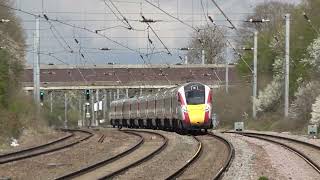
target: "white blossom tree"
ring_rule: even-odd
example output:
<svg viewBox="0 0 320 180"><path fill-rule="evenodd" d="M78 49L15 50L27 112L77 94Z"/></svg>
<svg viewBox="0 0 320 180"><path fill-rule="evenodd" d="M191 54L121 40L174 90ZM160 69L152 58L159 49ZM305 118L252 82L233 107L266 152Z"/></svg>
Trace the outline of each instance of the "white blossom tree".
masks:
<svg viewBox="0 0 320 180"><path fill-rule="evenodd" d="M295 98L291 105L289 110L290 112L290 118L295 120L302 121L306 122L310 120L311 123L317 123L319 118L318 119L317 113L319 112L320 104L319 100L320 88L320 84L317 78L313 81L306 83L302 83L295 94ZM312 72L320 72L320 37L318 37L307 47L307 51L305 57L306 58L301 59L302 64L308 69ZM302 82L306 80L301 77L297 80Z"/></svg>
<svg viewBox="0 0 320 180"><path fill-rule="evenodd" d="M315 124L319 125L320 123L320 97L319 95L316 99L315 103L312 105L312 109L311 116L312 116L310 122L311 124Z"/></svg>
<svg viewBox="0 0 320 180"><path fill-rule="evenodd" d="M292 119L302 121L308 121L310 118L310 113L312 110L312 105L315 101L316 97L319 95L320 91L320 86L319 82L315 81L311 81L313 82L305 83L300 86L295 94L295 99L290 106L290 119Z"/></svg>
<svg viewBox="0 0 320 180"><path fill-rule="evenodd" d="M284 48L284 44L282 43L284 39L284 33L283 31L279 33L278 38L271 41L270 46L270 47L277 55L273 64L273 79L266 87L266 88L261 91L259 91L259 95L257 99L254 99L254 103L256 104L257 110L257 111L261 112L268 111L274 108L276 104L278 104L283 94L283 85L284 73L283 69L284 65L284 54L283 50Z"/></svg>
<svg viewBox="0 0 320 180"><path fill-rule="evenodd" d="M320 70L320 36L316 39L308 46L307 51L307 58L302 59L301 61L306 65L308 65L314 69L314 70L319 72Z"/></svg>
<svg viewBox="0 0 320 180"><path fill-rule="evenodd" d="M311 82L312 84L305 90L307 90L305 94L306 94L304 99L308 100L308 104L304 103L299 100L301 96L297 96L296 101L293 107L295 108L294 112L295 116L301 117L302 114L306 114L309 116L311 115L310 123L315 124L319 124L320 120L320 95L319 97L320 91L320 87L319 82ZM306 56L305 58L301 60L302 63L316 73L320 73L320 36L317 38L308 46ZM305 110L307 107L307 111L301 111L304 106ZM312 91L310 90L313 89Z"/></svg>

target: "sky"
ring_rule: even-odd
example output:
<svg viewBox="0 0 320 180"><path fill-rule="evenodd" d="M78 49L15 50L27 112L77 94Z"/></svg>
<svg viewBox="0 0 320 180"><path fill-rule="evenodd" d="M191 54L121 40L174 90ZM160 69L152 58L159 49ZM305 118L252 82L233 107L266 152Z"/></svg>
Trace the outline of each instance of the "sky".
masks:
<svg viewBox="0 0 320 180"><path fill-rule="evenodd" d="M207 14L212 17L217 25L225 26L229 26L226 20L210 0L147 0L151 3L148 3L144 0L82 0L16 0L14 7L29 12L42 15L45 13L50 20L48 23L43 17L40 21L40 35L41 63L46 64L50 63L57 64L79 64L83 65L90 64L105 64L109 62L113 62L119 64L140 64L144 63L159 64L171 64L181 62L187 52L179 50L179 48L188 47L191 38L195 33L194 27L204 26L208 24ZM225 13L231 20L237 26L249 15L253 12L253 8L259 3L265 2L263 0L216 0L217 3ZM21 13L18 13L22 20L24 29L26 33L28 49L27 54L27 62L32 65L35 55L34 47L35 17ZM150 23L151 28L145 23L140 22L142 19L141 15L148 19L158 20L154 23ZM160 9L181 20L182 23L162 12ZM129 25L123 21L123 17L127 19L130 25L135 30L128 30ZM70 26L52 21L57 20L72 25ZM98 34L92 33L96 30L101 30L106 28ZM106 51L98 50L101 48L107 48L111 50ZM286 1L289 2L297 2L297 0ZM143 54L143 59L139 56ZM161 38L161 42L157 37ZM124 16L122 17L119 12Z"/></svg>

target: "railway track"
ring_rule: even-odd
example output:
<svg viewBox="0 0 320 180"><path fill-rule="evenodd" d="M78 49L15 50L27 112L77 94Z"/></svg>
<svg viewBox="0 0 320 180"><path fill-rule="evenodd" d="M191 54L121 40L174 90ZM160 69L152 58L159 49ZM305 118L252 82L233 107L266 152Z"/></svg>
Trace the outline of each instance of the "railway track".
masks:
<svg viewBox="0 0 320 180"><path fill-rule="evenodd" d="M54 141L42 145L29 148L23 150L5 154L1 155L0 156L0 164L4 164L17 161L26 159L41 155L68 148L88 139L92 137L93 135L92 133L87 131L81 130L72 130L70 129L66 130L66 129L62 131L70 132L70 134ZM76 135L76 133L78 134L80 135Z"/></svg>
<svg viewBox="0 0 320 180"><path fill-rule="evenodd" d="M233 133L248 137L254 138L270 142L276 144L277 144L291 151L296 154L300 157L306 162L319 174L320 174L320 147L316 145L295 139L279 136L267 134L260 133L242 132L224 132L227 133Z"/></svg>
<svg viewBox="0 0 320 180"><path fill-rule="evenodd" d="M201 161L205 161L206 157L203 156L207 156L206 155L205 153L209 153L210 149L203 143L202 137L198 137L194 136L193 137L198 143L198 147L196 152L191 159L188 160L186 164L177 171L165 179L168 179L166 180L173 179L181 178L183 179L184 174L186 174L190 166L190 170L195 168L191 168L191 167L194 163L196 167L202 167L201 170L197 170L198 172L204 169L204 167L200 165L201 163L202 162L197 162L203 157L204 157ZM216 170L210 170L210 173L213 173L213 176L208 179L219 179L228 168L234 156L234 149L231 143L225 139L212 133L208 133L204 136L214 138L224 144L227 151L228 152L226 157L220 163L221 168L220 168ZM213 154L208 155L212 157ZM190 179L189 177L186 179Z"/></svg>
<svg viewBox="0 0 320 180"><path fill-rule="evenodd" d="M64 176L57 178L57 180L64 179L72 179L70 178L79 179L86 179L90 178L99 179L109 179L121 174L127 170L140 164L150 159L155 155L159 153L167 146L168 140L165 136L154 132L133 130L123 130L123 132L139 137L137 143L127 150L119 154L107 159L101 161L97 163L74 172ZM159 137L163 140L160 142L153 142L155 136ZM144 148L148 148L147 152L143 151ZM156 148L152 147L156 145ZM153 137L148 137L150 135ZM148 134L148 136L145 135Z"/></svg>

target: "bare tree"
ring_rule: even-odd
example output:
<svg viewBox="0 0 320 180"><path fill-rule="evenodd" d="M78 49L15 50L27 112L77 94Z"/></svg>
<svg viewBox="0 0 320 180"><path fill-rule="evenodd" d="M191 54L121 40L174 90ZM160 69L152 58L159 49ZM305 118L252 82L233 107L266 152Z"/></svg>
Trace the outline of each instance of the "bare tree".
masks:
<svg viewBox="0 0 320 180"><path fill-rule="evenodd" d="M208 64L215 64L224 63L223 58L223 53L225 49L226 45L226 44L222 29L217 29L220 27L212 27L206 26L203 28L201 28L200 32L198 32L194 33L193 38L190 42L189 45L190 50L188 54L189 63L198 64L196 63L201 63L202 51L203 50L205 50L205 59L206 59L205 63Z"/></svg>

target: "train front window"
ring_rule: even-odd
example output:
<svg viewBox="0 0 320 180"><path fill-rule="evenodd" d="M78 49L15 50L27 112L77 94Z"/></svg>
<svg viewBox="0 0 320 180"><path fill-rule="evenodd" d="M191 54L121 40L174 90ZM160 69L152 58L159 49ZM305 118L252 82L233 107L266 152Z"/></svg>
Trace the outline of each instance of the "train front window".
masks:
<svg viewBox="0 0 320 180"><path fill-rule="evenodd" d="M188 105L192 105L205 104L205 91L202 91L197 90L193 91L189 91L185 93L186 95L186 100Z"/></svg>

